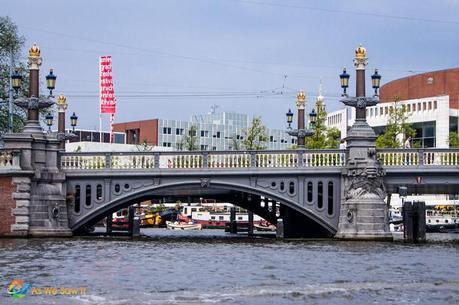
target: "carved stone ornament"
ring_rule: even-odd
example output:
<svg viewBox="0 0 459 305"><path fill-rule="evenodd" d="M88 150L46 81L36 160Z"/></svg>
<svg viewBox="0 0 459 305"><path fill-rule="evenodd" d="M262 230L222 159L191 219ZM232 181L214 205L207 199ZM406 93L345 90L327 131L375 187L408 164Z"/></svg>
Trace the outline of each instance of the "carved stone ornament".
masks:
<svg viewBox="0 0 459 305"><path fill-rule="evenodd" d="M385 173L376 161L372 160L368 160L364 166L361 166L348 170L345 182L345 199L367 198L371 198L384 200L386 196L386 191L383 180L383 177Z"/></svg>
<svg viewBox="0 0 459 305"><path fill-rule="evenodd" d="M200 180L201 182L201 186L202 188L206 188L210 186L210 178L201 178Z"/></svg>

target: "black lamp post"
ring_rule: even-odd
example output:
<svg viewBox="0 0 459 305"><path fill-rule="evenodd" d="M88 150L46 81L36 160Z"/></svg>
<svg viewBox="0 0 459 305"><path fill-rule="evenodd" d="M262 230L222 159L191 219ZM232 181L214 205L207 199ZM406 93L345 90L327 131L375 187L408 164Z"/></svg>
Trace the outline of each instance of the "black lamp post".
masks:
<svg viewBox="0 0 459 305"><path fill-rule="evenodd" d="M48 75L46 77L47 87L50 92L49 96L52 97L52 92L55 88L56 78L57 78L55 74L54 76L53 69L50 69L50 71Z"/></svg>
<svg viewBox="0 0 459 305"><path fill-rule="evenodd" d="M380 86L381 75L379 74L377 69L375 69L375 71L373 75L371 76L372 80L372 86L375 91L374 96L379 96L378 94L378 90Z"/></svg>
<svg viewBox="0 0 459 305"><path fill-rule="evenodd" d="M45 118L46 122L46 124L48 127L48 133L52 132L51 131L51 128L53 124L53 115L52 117L51 113L48 113Z"/></svg>
<svg viewBox="0 0 459 305"><path fill-rule="evenodd" d="M291 128L291 124L293 121L293 112L292 114L291 110L290 108L286 114L288 126L289 131Z"/></svg>
<svg viewBox="0 0 459 305"><path fill-rule="evenodd" d="M346 72L346 68L343 68L343 70L342 74L340 74L341 87L343 88L343 92L342 97L347 96L346 89L347 89L349 85L349 81L350 75Z"/></svg>
<svg viewBox="0 0 459 305"><path fill-rule="evenodd" d="M287 123L289 124L287 132L288 134L297 138L298 148L304 148L305 142L305 138L313 135L314 132L312 130L305 128L305 116L304 112L306 104L306 97L303 91L300 91L297 95L297 102L296 102L298 113L298 129L292 130L290 126L293 120L293 114L290 109L286 114L287 118ZM310 123L312 118L314 120L314 114L310 115Z"/></svg>
<svg viewBox="0 0 459 305"><path fill-rule="evenodd" d="M75 128L77 124L78 116L75 115L75 113L74 111L71 117L70 117L72 129L73 133L75 130Z"/></svg>
<svg viewBox="0 0 459 305"><path fill-rule="evenodd" d="M22 76L19 72L18 70L15 70L11 77L12 82L12 86L16 93L17 94L22 84Z"/></svg>

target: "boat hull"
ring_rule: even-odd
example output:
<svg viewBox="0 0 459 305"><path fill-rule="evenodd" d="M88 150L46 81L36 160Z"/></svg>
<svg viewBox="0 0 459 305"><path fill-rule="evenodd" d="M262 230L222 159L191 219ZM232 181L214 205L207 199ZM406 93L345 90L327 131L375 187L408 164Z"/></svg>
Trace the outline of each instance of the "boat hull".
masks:
<svg viewBox="0 0 459 305"><path fill-rule="evenodd" d="M166 223L167 229L172 230L202 230L202 225L200 224L195 224L179 223L175 223L170 221L166 221Z"/></svg>

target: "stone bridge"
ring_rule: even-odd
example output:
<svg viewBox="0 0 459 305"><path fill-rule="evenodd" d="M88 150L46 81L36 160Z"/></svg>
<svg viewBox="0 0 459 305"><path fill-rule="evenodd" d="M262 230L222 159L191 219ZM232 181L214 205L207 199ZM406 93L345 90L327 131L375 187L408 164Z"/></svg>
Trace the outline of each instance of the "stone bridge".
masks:
<svg viewBox="0 0 459 305"><path fill-rule="evenodd" d="M342 173L347 152L338 150L290 151L214 152L191 152L87 153L65 153L61 155L61 167L66 174L67 192L71 197L68 208L70 228L75 231L85 225L99 220L111 212L148 198L169 198L186 200L195 197L210 197L230 202L248 209L275 223L280 215L275 215L275 209L268 210L268 201L283 213L288 213L302 219L304 231L302 235L313 232L320 235L334 235L338 229L341 201L343 196L342 183ZM410 149L412 150L378 150L378 158L386 170L385 183L388 193L396 193L400 185L407 186L411 193L448 193L456 191L459 187L458 167L459 163L459 150L430 149L424 150Z"/></svg>

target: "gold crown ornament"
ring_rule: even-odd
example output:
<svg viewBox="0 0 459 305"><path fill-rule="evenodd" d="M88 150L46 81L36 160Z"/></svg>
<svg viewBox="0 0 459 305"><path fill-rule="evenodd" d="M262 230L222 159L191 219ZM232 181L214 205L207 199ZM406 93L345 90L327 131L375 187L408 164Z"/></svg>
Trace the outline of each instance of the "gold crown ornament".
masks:
<svg viewBox="0 0 459 305"><path fill-rule="evenodd" d="M33 43L32 47L29 50L29 57L33 57L36 58L40 57L40 50L36 43Z"/></svg>
<svg viewBox="0 0 459 305"><path fill-rule="evenodd" d="M355 50L355 57L358 59L365 59L366 55L366 50L362 45L361 43Z"/></svg>
<svg viewBox="0 0 459 305"><path fill-rule="evenodd" d="M66 97L62 94L60 94L57 99L57 102L56 102L58 109L59 112L65 112L65 111L67 108Z"/></svg>
<svg viewBox="0 0 459 305"><path fill-rule="evenodd" d="M306 97L304 91L302 90L298 92L297 97L297 107L302 108L306 107L305 106L306 101Z"/></svg>

